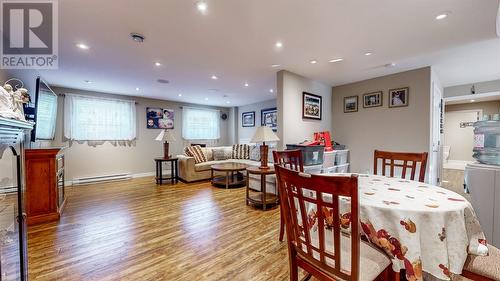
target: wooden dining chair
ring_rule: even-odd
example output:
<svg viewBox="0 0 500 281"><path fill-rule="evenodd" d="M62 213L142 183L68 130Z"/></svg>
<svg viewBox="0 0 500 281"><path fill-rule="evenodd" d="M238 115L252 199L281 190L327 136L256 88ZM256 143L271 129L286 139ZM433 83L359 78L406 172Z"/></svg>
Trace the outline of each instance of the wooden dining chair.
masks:
<svg viewBox="0 0 500 281"><path fill-rule="evenodd" d="M304 171L303 166L302 154L300 150L296 149L298 150L273 151L273 155L274 163L284 167L286 167L296 171L302 172ZM283 241L284 236L285 224L282 214L283 213L280 209L280 225L279 242Z"/></svg>
<svg viewBox="0 0 500 281"><path fill-rule="evenodd" d="M389 280L391 261L386 255L373 247L369 243L361 241L360 236L358 188L358 179L356 175L342 176L310 175L288 169L275 163L276 172L279 185L280 202L286 227L290 273L290 281L298 281L298 267L306 271L320 281L327 280L361 280L365 281L378 280ZM341 232L339 205L339 200L350 200L351 208L351 230L350 235ZM326 214L333 214L328 220L333 220L333 224L328 224Z"/></svg>
<svg viewBox="0 0 500 281"><path fill-rule="evenodd" d="M500 280L500 250L494 246L487 244L489 256L481 256L469 255L466 261L462 272L462 276L474 280L479 281Z"/></svg>
<svg viewBox="0 0 500 281"><path fill-rule="evenodd" d="M374 174L378 174L378 163L380 158L382 161L381 174L385 176L387 168L390 168L389 176L394 177L395 169L396 167L402 169L402 173L401 178L405 179L409 169L411 174L410 177L411 180L415 180L415 177L417 168L417 164L420 163L418 181L423 182L425 181L426 166L427 162L428 154L427 152L419 153L413 153L393 152L374 150Z"/></svg>

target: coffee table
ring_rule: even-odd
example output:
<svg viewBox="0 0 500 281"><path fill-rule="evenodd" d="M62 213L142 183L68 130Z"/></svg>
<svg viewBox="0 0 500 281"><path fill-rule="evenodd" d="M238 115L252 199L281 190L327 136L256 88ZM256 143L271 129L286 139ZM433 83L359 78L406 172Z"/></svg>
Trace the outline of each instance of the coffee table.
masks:
<svg viewBox="0 0 500 281"><path fill-rule="evenodd" d="M236 163L226 163L222 164L215 164L211 166L211 181L212 185L217 186L222 186L227 189L230 187L240 187L245 186L246 181L244 175L238 172L245 171L248 166L244 164ZM223 172L225 175L214 175L214 172Z"/></svg>

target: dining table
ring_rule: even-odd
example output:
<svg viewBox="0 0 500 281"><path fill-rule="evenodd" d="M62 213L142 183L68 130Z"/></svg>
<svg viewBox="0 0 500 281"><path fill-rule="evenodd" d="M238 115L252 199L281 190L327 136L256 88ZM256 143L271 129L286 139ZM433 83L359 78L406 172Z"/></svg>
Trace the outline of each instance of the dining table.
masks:
<svg viewBox="0 0 500 281"><path fill-rule="evenodd" d="M410 180L377 175L358 174L359 216L362 234L373 244L385 252L392 259L392 269L397 272L404 268L408 280L423 280L423 272L442 280L450 280L454 274L461 274L463 267L468 255L479 255L483 256L488 254L485 237L471 204L462 196L452 191L437 186ZM350 231L350 198L339 197L341 229L345 232ZM313 216L317 210L312 205L307 207L309 216ZM333 201L331 195L323 194L323 200L329 202ZM326 174L334 176L349 176L352 174ZM317 231L317 224L316 229L312 226L311 231ZM330 221L327 216L326 222Z"/></svg>

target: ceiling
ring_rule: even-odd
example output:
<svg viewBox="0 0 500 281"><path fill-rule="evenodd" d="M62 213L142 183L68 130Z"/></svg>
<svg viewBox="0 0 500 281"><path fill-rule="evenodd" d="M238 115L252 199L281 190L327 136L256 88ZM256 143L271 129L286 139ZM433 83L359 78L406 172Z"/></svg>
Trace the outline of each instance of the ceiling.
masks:
<svg viewBox="0 0 500 281"><path fill-rule="evenodd" d="M418 0L365 0L361 1L329 0L251 0L206 0L209 10L204 14L200 13L193 0L123 0L117 1L82 0L78 1L59 1L59 70L40 70L41 75L52 85L96 91L220 106L237 106L276 98L276 72L282 68L333 85L338 85L434 64L443 85L447 86L500 78L500 43L495 29L499 0ZM130 32L138 32L147 37L143 43L136 43L130 39ZM435 17L444 12L450 13L446 19L436 21ZM91 47L85 51L75 46L80 42ZM156 79L168 79L170 84L159 84ZM345 60L333 64L328 61L339 57ZM284 43L282 48L275 48L276 41ZM364 55L367 51L374 52L370 57ZM163 64L158 67L153 64L157 61ZM217 75L217 80L210 79L212 75ZM392 62L396 66L384 66ZM273 68L272 63L281 65ZM314 59L316 64L309 63Z"/></svg>

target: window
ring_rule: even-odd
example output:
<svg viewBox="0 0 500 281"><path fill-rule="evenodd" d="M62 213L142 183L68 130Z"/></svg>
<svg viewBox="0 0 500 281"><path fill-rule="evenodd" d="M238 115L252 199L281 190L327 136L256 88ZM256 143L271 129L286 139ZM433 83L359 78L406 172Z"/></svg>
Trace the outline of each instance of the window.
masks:
<svg viewBox="0 0 500 281"><path fill-rule="evenodd" d="M184 107L182 111L182 135L184 139L189 140L215 140L220 138L220 131L219 112L218 110L204 109L192 108L188 107Z"/></svg>
<svg viewBox="0 0 500 281"><path fill-rule="evenodd" d="M37 140L52 140L54 139L56 123L57 111L57 95L53 94L52 92L41 89L38 95L38 98L36 112L36 125L35 132Z"/></svg>
<svg viewBox="0 0 500 281"><path fill-rule="evenodd" d="M136 110L134 101L102 98L70 94L66 94L65 98L64 117L64 134L67 139L81 141L130 141L136 138Z"/></svg>

